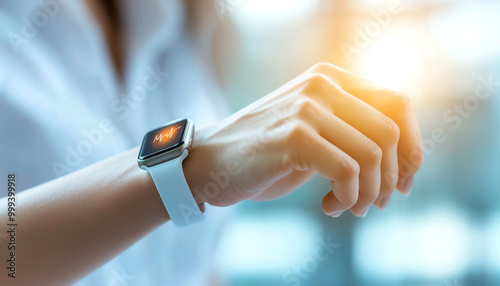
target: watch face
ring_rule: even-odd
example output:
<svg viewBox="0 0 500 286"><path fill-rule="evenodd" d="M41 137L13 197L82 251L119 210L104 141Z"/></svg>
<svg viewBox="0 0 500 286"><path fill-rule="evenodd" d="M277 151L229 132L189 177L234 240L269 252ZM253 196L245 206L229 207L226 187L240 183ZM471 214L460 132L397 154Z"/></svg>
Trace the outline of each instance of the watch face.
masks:
<svg viewBox="0 0 500 286"><path fill-rule="evenodd" d="M186 127L187 123L186 119L180 121L151 131L146 134L143 141L140 154L139 155L139 159L143 160L173 149L183 144L183 137Z"/></svg>

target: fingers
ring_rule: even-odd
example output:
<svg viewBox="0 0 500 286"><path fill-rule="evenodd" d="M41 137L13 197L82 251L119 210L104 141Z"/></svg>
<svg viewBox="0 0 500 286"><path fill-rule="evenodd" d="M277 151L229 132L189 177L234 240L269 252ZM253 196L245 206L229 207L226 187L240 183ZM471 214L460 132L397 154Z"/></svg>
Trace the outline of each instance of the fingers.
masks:
<svg viewBox="0 0 500 286"><path fill-rule="evenodd" d="M398 160L399 164L397 189L401 192L405 194L409 193L413 181L413 177L423 163L423 156L421 134L416 117L411 106L411 102L405 94L384 88L368 80L330 64L318 64L310 70L313 72L319 72L324 74L332 80L338 83L347 92L355 96L378 110L393 120L399 126L400 132L400 138L398 144ZM388 175L397 175L395 174L385 174Z"/></svg>
<svg viewBox="0 0 500 286"><path fill-rule="evenodd" d="M298 121L290 123L285 130L290 130L284 140L285 150L282 161L285 169L290 169L299 171L314 170L324 177L335 182L334 195L335 199L329 199L323 203L323 211L328 215L335 213L344 211L352 207L358 200L360 167L356 161L344 152L319 135L317 131L304 123L297 120Z"/></svg>
<svg viewBox="0 0 500 286"><path fill-rule="evenodd" d="M332 217L339 217L345 211L342 206L344 205L336 198L334 189L335 191L336 189L335 182L332 182L332 191L329 192L323 197L322 202L322 208L324 213Z"/></svg>
<svg viewBox="0 0 500 286"><path fill-rule="evenodd" d="M348 102L338 104L336 115L340 118L375 142L382 150L380 190L379 196L384 197L391 194L395 190L397 182L398 167L397 152L397 146L399 138L399 128L394 122L376 110L364 104L359 103L355 98L345 93L346 100L358 103L358 108L357 112L352 112L347 109L347 105L352 105ZM376 203L377 206L383 208L383 206Z"/></svg>
<svg viewBox="0 0 500 286"><path fill-rule="evenodd" d="M385 197L390 195L396 187L398 176L398 169L397 146L400 132L398 126L389 118L371 106L343 90L327 77L321 74L312 74L309 79L310 82L302 90L303 93L312 97L316 100L322 102L324 106L328 106L335 115L376 143L382 150L381 173L382 177L379 197ZM383 208L382 202L376 203L377 206Z"/></svg>
<svg viewBox="0 0 500 286"><path fill-rule="evenodd" d="M399 163L398 182L397 186L399 191L404 194L409 194L413 181L413 177L423 163L423 154L420 130L416 118L409 105L409 103L405 103L404 95L385 92L380 96L381 98L386 97L387 104L381 109L397 123L401 130L400 139L398 145L398 159Z"/></svg>
<svg viewBox="0 0 500 286"><path fill-rule="evenodd" d="M332 191L325 196L322 202L324 213L338 215L352 202L351 211L356 215L364 215L372 202L379 208L386 208L392 193L396 187L403 193L407 194L410 190L414 175L422 163L423 157L420 131L408 98L404 94L382 88L367 80L329 64L320 64L315 66L300 77L294 80L294 86L300 86L302 93L312 100L308 103L301 103L306 114L308 108L314 113L301 118L313 126L322 138L336 148L358 162L360 170L358 181L359 191L357 202L351 201L353 194L348 198L343 197L345 186L337 180L332 179ZM382 154L379 162L375 163L380 155L380 149ZM312 103L318 102L321 108Z"/></svg>
<svg viewBox="0 0 500 286"><path fill-rule="evenodd" d="M296 103L298 107L297 114L300 119L312 125L323 138L343 151L355 160L360 165L359 188L359 195L358 200L351 210L355 215L360 216L366 215L370 205L375 202L379 194L381 181L381 170L382 150L377 144L356 129L310 99L306 99ZM329 197L333 194L327 195L323 201L323 205L325 209L325 203L334 204L339 203Z"/></svg>

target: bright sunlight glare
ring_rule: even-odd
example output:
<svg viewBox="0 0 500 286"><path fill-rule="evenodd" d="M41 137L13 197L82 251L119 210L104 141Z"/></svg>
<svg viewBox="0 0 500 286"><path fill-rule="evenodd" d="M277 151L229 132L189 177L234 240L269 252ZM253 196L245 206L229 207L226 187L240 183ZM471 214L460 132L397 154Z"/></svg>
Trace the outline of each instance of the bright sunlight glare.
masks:
<svg viewBox="0 0 500 286"><path fill-rule="evenodd" d="M411 83L411 81L415 79L422 56L420 50L408 39L404 35L394 34L390 34L375 42L366 55L362 64L362 69L366 77L386 87L398 90L405 91Z"/></svg>

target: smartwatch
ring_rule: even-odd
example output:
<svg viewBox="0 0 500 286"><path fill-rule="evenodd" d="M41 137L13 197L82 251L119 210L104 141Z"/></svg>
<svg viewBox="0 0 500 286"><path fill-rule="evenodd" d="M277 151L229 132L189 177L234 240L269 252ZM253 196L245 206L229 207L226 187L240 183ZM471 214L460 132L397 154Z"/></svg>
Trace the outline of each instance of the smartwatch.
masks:
<svg viewBox="0 0 500 286"><path fill-rule="evenodd" d="M185 178L183 171L182 164L183 160L187 157L191 147L194 134L194 125L191 119L182 119L170 122L158 128L148 132L144 137L138 157L138 164L140 168L149 172L154 182L170 218L175 225L180 226L184 226L201 221L204 217L204 204L197 205Z"/></svg>

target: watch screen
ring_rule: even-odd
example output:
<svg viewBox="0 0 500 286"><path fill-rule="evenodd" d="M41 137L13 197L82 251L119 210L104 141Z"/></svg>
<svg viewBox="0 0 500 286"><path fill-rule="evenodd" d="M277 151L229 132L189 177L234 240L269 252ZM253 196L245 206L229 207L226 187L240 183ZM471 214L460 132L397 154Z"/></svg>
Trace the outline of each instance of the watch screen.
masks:
<svg viewBox="0 0 500 286"><path fill-rule="evenodd" d="M186 119L167 126L161 127L157 129L151 131L146 134L143 141L139 159L145 159L172 149L183 144L183 135L185 131L187 123Z"/></svg>

